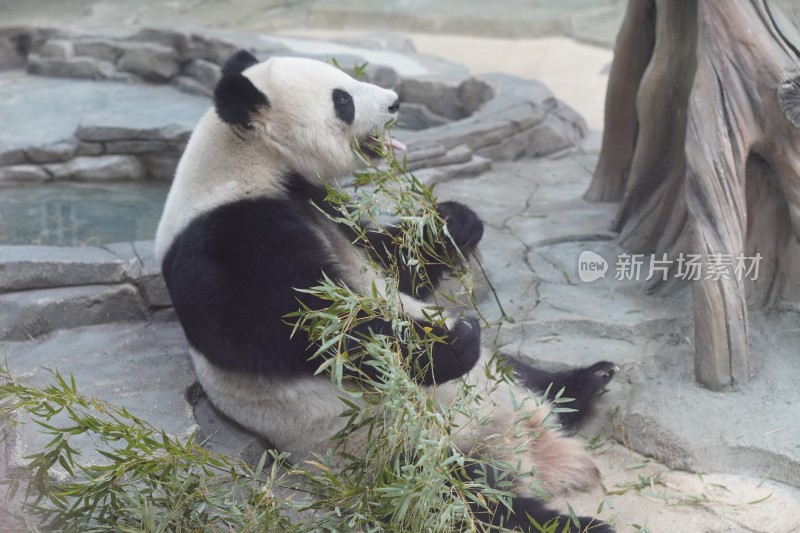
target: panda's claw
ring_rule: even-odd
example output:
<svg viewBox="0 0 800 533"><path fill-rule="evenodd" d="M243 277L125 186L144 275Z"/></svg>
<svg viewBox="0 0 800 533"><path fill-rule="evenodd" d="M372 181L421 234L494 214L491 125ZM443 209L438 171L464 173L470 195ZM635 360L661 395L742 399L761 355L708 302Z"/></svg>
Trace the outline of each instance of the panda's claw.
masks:
<svg viewBox="0 0 800 533"><path fill-rule="evenodd" d="M440 215L447 223L448 231L462 254L466 255L472 252L482 238L484 230L484 224L473 210L458 202L448 201L437 204L437 209Z"/></svg>
<svg viewBox="0 0 800 533"><path fill-rule="evenodd" d="M620 369L620 367L614 363L606 361L602 361L597 363L596 363L587 369L587 373L592 376L592 381L595 381L599 385L598 390L600 390L611 381Z"/></svg>

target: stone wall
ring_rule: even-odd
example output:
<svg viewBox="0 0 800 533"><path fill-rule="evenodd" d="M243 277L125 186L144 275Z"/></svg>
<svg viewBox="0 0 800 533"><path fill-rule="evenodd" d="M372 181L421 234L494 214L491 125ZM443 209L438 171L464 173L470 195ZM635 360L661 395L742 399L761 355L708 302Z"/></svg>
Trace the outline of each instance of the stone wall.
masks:
<svg viewBox="0 0 800 533"><path fill-rule="evenodd" d="M490 167L491 161L546 155L578 145L587 130L583 119L555 98L541 83L504 76L456 78L432 75L401 78L393 68L383 65L369 65L366 71L368 81L396 89L402 102L400 122L405 129L403 136L410 149L406 155L410 170L418 171L425 180L440 180L461 174L478 174ZM249 36L218 36L176 31L145 29L128 36L100 35L76 35L56 29L0 27L0 71L23 68L30 74L49 77L113 81L137 85L169 85L182 92L209 98L220 75L220 66L232 52L247 47L263 60L272 55L301 55L279 45ZM194 121L172 122L166 112L162 123L142 125L133 115L126 120L104 120L103 115L81 118L73 135L41 144L0 143L0 183L60 180L135 179L145 177L170 180L193 125ZM354 56L340 59L343 68L351 70L363 61Z"/></svg>
<svg viewBox="0 0 800 533"><path fill-rule="evenodd" d="M293 54L292 50L248 36L224 37L186 32L144 29L133 35L76 35L56 29L0 27L0 72L24 69L31 80L62 78L34 95L28 105L40 105L42 113L74 114L73 122L58 131L74 131L68 136L0 137L0 185L58 180L170 179L197 118L211 106L209 96L220 74L220 65L236 48L248 48L263 60L274 54ZM460 77L428 75L402 78L390 66L372 65L367 69L368 80L397 89L404 106L402 119L411 127L396 135L407 144L406 167L426 183L479 174L490 168L492 161L547 155L577 146L587 130L584 121L540 83L499 75ZM152 251L152 241L96 247L68 248L0 245L0 340L27 340L62 329L106 323L144 320L171 306ZM108 105L62 106L46 108L37 100L69 97L64 88L77 79L105 81L78 87L73 95L95 88L118 88L97 98ZM339 61L347 69L364 62L350 56Z"/></svg>
<svg viewBox="0 0 800 533"><path fill-rule="evenodd" d="M153 252L153 240L93 247L0 246L0 340L16 341L34 338L57 330L99 324L145 320L172 305Z"/></svg>

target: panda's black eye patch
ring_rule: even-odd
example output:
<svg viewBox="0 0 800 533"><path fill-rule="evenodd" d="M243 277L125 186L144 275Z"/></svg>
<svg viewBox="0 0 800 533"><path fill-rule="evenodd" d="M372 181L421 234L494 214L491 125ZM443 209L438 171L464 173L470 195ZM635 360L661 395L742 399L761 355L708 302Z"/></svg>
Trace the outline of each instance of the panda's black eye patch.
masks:
<svg viewBox="0 0 800 533"><path fill-rule="evenodd" d="M347 91L340 89L334 89L332 93L332 97L337 117L344 122L351 125L353 123L355 115L355 108L353 98Z"/></svg>

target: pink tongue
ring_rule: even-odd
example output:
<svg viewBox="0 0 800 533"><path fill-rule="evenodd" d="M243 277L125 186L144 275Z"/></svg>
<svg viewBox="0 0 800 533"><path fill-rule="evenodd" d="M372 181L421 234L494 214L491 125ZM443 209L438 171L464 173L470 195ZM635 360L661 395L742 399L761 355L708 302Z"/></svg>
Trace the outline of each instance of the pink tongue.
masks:
<svg viewBox="0 0 800 533"><path fill-rule="evenodd" d="M397 150L403 151L407 150L407 146L402 143L391 137L387 136L384 139L384 146L388 148L393 148Z"/></svg>

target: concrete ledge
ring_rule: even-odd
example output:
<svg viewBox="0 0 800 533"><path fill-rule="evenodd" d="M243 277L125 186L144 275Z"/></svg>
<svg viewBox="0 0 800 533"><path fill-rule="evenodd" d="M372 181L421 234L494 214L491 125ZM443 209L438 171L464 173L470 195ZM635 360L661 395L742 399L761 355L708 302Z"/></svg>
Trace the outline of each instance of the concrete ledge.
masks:
<svg viewBox="0 0 800 533"><path fill-rule="evenodd" d="M8 293L0 295L0 339L9 340L32 339L58 330L74 328L87 325L141 320L147 317L144 305L135 287L127 284L120 285L92 285Z"/></svg>
<svg viewBox="0 0 800 533"><path fill-rule="evenodd" d="M196 121L212 105L208 98L219 76L220 65L236 48L250 47L261 60L277 54L327 58L328 43L284 39L276 42L251 36L217 36L178 31L145 29L131 36L92 35L86 36L30 28L0 29L0 43L25 37L33 40L26 59L29 71L42 76L126 81L128 85L110 84L79 85L69 94L62 94L69 81L54 82L17 79L0 87L0 96L20 98L22 109L29 91L40 114L58 113L58 128L38 128L28 141L24 129L0 149L0 183L58 180L139 179L146 176L169 180ZM403 131L402 138L411 149L407 156L416 169L451 166L445 173L455 172L451 165L468 161L473 154L499 160L546 155L579 144L587 129L581 117L561 103L540 83L499 75L471 77L443 68L441 74L399 74L391 65L371 64L366 73L369 81L396 88L408 111L400 115L414 131ZM59 92L59 98L74 96L77 112L65 114L62 108L40 108L48 93ZM460 152L439 159L426 156L430 148L441 145L447 153L460 146ZM345 70L363 62L362 57L336 55ZM84 112L81 97L90 94L91 113ZM180 96L179 89L199 96ZM18 122L13 115L2 121ZM343 48L348 52L359 52L358 48ZM166 84L178 90L172 95ZM22 113L8 109L0 113Z"/></svg>

